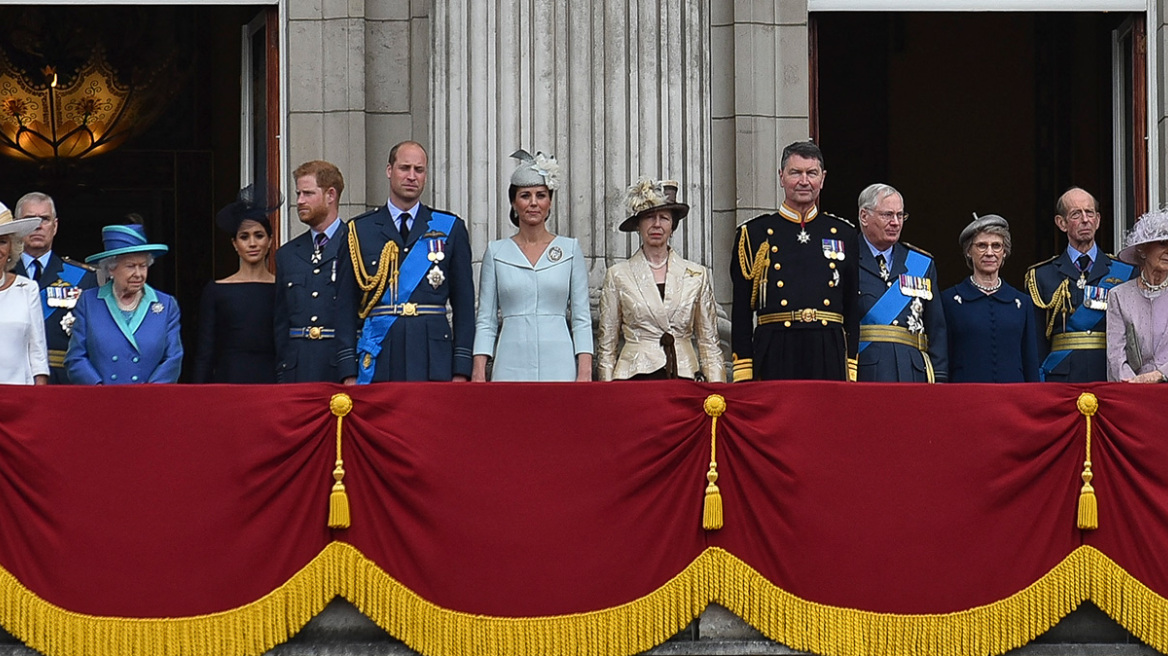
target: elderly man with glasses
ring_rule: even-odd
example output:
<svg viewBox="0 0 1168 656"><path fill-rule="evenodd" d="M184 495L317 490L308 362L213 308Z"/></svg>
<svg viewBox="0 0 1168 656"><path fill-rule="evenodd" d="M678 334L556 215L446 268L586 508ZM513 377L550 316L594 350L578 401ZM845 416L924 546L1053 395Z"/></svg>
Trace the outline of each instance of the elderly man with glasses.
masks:
<svg viewBox="0 0 1168 656"><path fill-rule="evenodd" d="M876 183L861 191L858 202L861 233L858 246L859 282L861 323L859 332L858 380L880 382L947 382L947 345L944 315L940 301L935 263L931 254L899 240L907 218L902 195L891 185Z"/></svg>
<svg viewBox="0 0 1168 656"><path fill-rule="evenodd" d="M1055 257L1031 266L1024 280L1035 307L1039 338L1040 376L1042 380L1056 382L1090 382L1107 380L1106 342L1105 333L1108 290L1136 276L1135 268L1104 253L1097 245L1095 236L1101 222L1097 199L1083 189L1073 186L1058 199L1054 224L1067 235L1068 246Z"/></svg>

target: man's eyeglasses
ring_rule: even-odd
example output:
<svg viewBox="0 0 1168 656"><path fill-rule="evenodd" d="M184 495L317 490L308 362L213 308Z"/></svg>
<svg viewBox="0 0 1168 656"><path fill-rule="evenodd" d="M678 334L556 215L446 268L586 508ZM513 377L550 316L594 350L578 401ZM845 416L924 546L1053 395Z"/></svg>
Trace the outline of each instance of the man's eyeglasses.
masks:
<svg viewBox="0 0 1168 656"><path fill-rule="evenodd" d="M894 218L902 222L902 223L907 221L909 217L909 213L901 212L897 213L889 211L885 211L881 212L872 212L877 216L886 222L891 222Z"/></svg>

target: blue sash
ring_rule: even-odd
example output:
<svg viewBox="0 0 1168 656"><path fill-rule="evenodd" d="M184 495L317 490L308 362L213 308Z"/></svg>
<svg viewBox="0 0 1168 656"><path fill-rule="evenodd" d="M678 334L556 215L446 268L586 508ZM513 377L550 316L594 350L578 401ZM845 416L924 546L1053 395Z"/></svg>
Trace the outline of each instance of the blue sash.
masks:
<svg viewBox="0 0 1168 656"><path fill-rule="evenodd" d="M63 262L63 268L58 274L58 279L66 281L73 287L77 287L84 276L87 270L78 266ZM57 308L48 306L48 294L47 287L40 290L44 320L48 320L50 316Z"/></svg>
<svg viewBox="0 0 1168 656"><path fill-rule="evenodd" d="M888 325L899 316L910 302L910 298L902 293L899 283L887 288L885 292L860 321L860 325ZM908 254L906 259L907 275L919 278L925 278L931 261L929 257L908 248ZM858 351L862 352L872 342L860 342Z"/></svg>
<svg viewBox="0 0 1168 656"><path fill-rule="evenodd" d="M371 382L376 368L377 359L383 350L386 336L398 317L394 315L379 315L370 314L364 321L361 336L357 343L358 367L357 384L367 384ZM422 246L421 238L406 256L399 266L398 299L409 299L426 274L431 264L427 256L429 249ZM444 237L425 237L431 241L445 242L452 229L456 216L431 210L431 216L427 227L430 230L443 233ZM382 305L392 301L388 298L393 290L387 289L381 300Z"/></svg>
<svg viewBox="0 0 1168 656"><path fill-rule="evenodd" d="M1065 332L1083 332L1091 329L1107 316L1104 310L1092 309L1081 305L1068 316ZM1107 281L1118 278L1122 282L1130 280L1135 267L1112 258L1108 273L1097 287L1110 290L1119 283ZM1047 374L1055 369L1064 359L1070 355L1071 350L1059 350L1050 352L1040 367L1040 380L1044 381Z"/></svg>

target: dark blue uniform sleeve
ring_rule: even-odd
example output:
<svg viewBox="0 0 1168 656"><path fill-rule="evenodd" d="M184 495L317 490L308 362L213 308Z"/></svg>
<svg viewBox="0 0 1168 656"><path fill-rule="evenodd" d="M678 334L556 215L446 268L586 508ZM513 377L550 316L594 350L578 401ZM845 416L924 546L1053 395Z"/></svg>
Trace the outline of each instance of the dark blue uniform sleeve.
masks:
<svg viewBox="0 0 1168 656"><path fill-rule="evenodd" d="M287 299L288 289L288 282L283 275L287 267L285 260L279 248L276 255L276 296L274 314L274 332L276 352L276 382L284 382L285 360L288 350L290 322L289 307Z"/></svg>
<svg viewBox="0 0 1168 656"><path fill-rule="evenodd" d="M464 222L460 219L454 223L448 244L451 251L450 274L450 305L452 310L453 348L453 374L469 377L471 373L475 326L475 297L469 236Z"/></svg>
<svg viewBox="0 0 1168 656"><path fill-rule="evenodd" d="M928 350L928 355L934 371L934 382L948 382L948 339L945 315L940 296L940 289L938 283L935 261L930 264L927 275L930 281L934 297L925 304L925 328L929 343Z"/></svg>
<svg viewBox="0 0 1168 656"><path fill-rule="evenodd" d="M335 238L344 239L341 249L337 254L336 288L335 304L337 350L336 355L338 382L357 375L356 345L358 324L358 289L348 245L348 230L356 228L346 223L346 230L337 232ZM287 329L284 329L284 339L287 339Z"/></svg>

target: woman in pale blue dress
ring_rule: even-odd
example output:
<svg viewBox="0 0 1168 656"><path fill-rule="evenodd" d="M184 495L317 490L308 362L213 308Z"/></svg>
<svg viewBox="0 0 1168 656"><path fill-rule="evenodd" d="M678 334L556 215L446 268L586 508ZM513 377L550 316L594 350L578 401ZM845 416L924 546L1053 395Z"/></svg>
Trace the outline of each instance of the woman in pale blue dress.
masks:
<svg viewBox="0 0 1168 656"><path fill-rule="evenodd" d="M472 376L473 381L487 381L488 360L493 358L491 381L591 381L593 343L589 305L586 262L577 240L552 234L546 227L553 194L558 185L559 167L554 158L540 153L533 157L522 150L514 154L522 163L512 176L508 193L512 207L509 218L520 230L515 236L491 242L485 251L481 269Z"/></svg>

